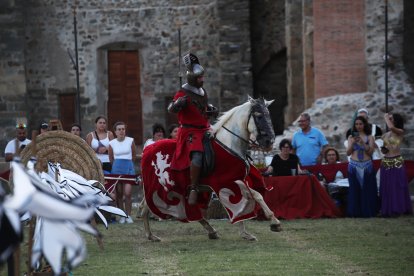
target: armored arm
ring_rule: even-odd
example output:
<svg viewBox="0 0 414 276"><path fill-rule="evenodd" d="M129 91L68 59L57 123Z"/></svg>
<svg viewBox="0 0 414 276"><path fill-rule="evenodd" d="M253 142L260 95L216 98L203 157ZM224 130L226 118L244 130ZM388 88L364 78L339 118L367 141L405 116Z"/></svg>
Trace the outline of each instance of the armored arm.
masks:
<svg viewBox="0 0 414 276"><path fill-rule="evenodd" d="M180 97L176 100L171 102L168 107L168 112L172 113L176 113L178 112L187 105L187 96L182 96L184 97Z"/></svg>
<svg viewBox="0 0 414 276"><path fill-rule="evenodd" d="M217 117L219 112L218 113L218 109L211 104L208 104L207 106L207 110L206 112L208 116L208 117L212 118L216 118Z"/></svg>

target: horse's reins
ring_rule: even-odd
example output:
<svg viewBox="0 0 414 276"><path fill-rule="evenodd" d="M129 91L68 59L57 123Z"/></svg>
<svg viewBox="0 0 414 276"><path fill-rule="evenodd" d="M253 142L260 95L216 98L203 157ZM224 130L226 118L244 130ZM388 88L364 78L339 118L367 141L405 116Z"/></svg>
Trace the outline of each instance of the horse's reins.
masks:
<svg viewBox="0 0 414 276"><path fill-rule="evenodd" d="M260 146L257 142L257 139L255 140L250 139L250 138L247 140L230 130L226 127L223 124L222 128L223 128L233 135L240 139L242 141L251 146L253 146L252 145L261 147ZM247 128L248 130L248 126L251 116L252 118L252 112L250 112L249 117L247 123Z"/></svg>

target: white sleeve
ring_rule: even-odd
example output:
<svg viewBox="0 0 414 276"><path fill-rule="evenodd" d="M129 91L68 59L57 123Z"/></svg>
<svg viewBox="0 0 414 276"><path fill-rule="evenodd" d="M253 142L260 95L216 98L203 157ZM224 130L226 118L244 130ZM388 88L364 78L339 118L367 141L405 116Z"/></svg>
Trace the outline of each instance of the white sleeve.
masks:
<svg viewBox="0 0 414 276"><path fill-rule="evenodd" d="M14 138L13 140L9 141L7 145L6 144L5 152L3 153L7 154L9 153L14 154L16 151L16 145L15 145L16 143Z"/></svg>

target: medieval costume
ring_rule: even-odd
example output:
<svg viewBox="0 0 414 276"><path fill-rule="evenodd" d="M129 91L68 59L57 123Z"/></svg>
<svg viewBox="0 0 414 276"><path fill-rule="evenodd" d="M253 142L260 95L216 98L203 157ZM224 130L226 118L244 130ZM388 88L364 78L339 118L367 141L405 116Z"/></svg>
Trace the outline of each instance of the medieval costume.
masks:
<svg viewBox="0 0 414 276"><path fill-rule="evenodd" d="M391 216L397 216L403 214L412 214L412 206L410 196L406 170L403 157L401 156L400 147L403 140L403 122L400 114L384 115L388 128L391 130L382 136L384 143L382 150L385 156L382 160L380 171L380 187L381 209L381 215L386 217Z"/></svg>
<svg viewBox="0 0 414 276"><path fill-rule="evenodd" d="M183 57L183 61L187 68L187 81L175 95L172 101L168 107L168 112L177 113L180 126L177 139L177 147L173 157L171 167L176 170L182 170L190 167L191 186L190 190L189 199L189 204L195 204L197 197L196 187L198 184L202 163L202 158L204 150L202 142L204 134L210 129L209 114L215 113L216 109L208 104L208 97L206 91L202 88L203 82L204 68L200 65L197 57L190 53Z"/></svg>

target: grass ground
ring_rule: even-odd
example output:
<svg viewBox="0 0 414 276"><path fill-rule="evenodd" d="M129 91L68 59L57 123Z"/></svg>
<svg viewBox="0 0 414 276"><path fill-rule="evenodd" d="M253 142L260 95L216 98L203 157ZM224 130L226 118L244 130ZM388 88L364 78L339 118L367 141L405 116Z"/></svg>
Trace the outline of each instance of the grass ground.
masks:
<svg viewBox="0 0 414 276"><path fill-rule="evenodd" d="M217 220L210 221L220 235L220 240L208 240L206 233L198 223L185 224L174 221L152 221L153 232L164 239L159 243L147 241L140 221L130 225L112 224L107 231L98 225L104 236L104 251L100 250L94 238L86 236L89 255L85 262L73 271L73 275L351 275L414 275L414 216L390 219L377 218L369 219L330 219L282 221L284 230L279 233L270 232L268 222L258 221L248 221L248 229L259 238L259 242L250 242L239 239L238 229L227 221Z"/></svg>

